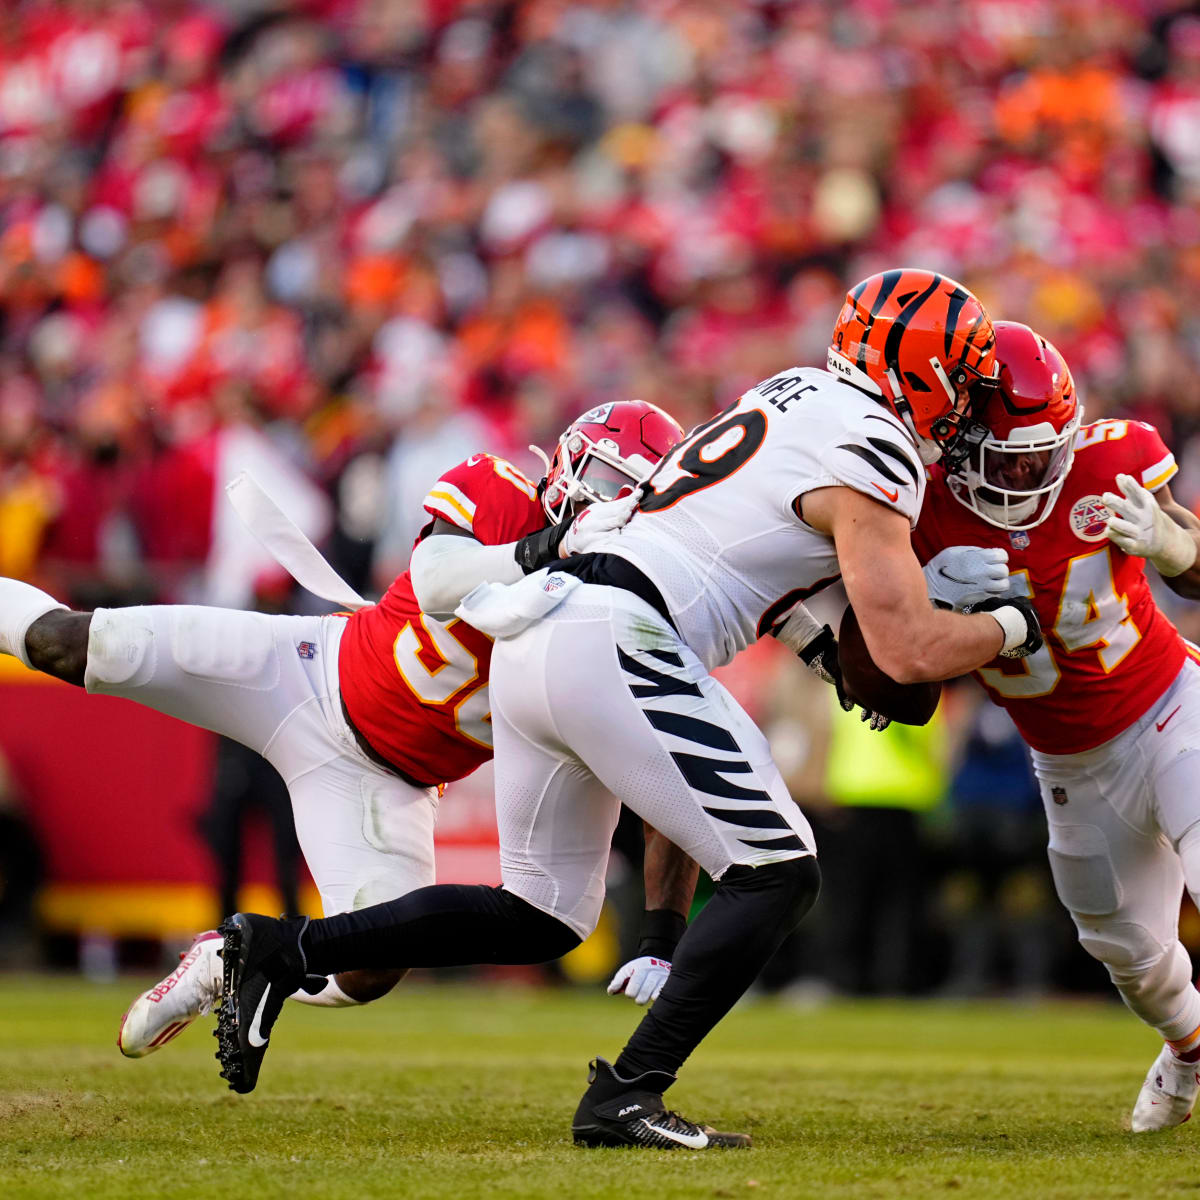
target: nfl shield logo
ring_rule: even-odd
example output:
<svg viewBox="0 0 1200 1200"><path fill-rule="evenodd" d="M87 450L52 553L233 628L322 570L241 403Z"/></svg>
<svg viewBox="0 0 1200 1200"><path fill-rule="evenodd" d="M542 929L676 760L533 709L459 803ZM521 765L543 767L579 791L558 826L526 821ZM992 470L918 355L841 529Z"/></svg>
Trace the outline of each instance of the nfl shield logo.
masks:
<svg viewBox="0 0 1200 1200"><path fill-rule="evenodd" d="M1011 544L1014 550L1025 550L1029 548L1030 544L1030 537L1027 531L1014 531L1009 534Z"/></svg>
<svg viewBox="0 0 1200 1200"><path fill-rule="evenodd" d="M311 660L315 658L318 649L314 643L306 641L302 641L298 643L297 648L300 658L307 660Z"/></svg>
<svg viewBox="0 0 1200 1200"><path fill-rule="evenodd" d="M1063 787L1054 785L1051 789L1051 795L1053 800L1056 805L1061 806L1066 805L1068 801L1067 790Z"/></svg>

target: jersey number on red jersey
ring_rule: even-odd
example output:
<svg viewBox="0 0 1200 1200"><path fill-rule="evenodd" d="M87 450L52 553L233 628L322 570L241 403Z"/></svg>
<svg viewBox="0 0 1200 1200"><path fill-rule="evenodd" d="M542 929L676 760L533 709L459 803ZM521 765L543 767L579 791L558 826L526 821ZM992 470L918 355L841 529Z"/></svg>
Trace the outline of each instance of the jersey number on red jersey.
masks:
<svg viewBox="0 0 1200 1200"><path fill-rule="evenodd" d="M457 730L463 737L489 748L493 745L487 679L481 679L478 658L456 635L455 629L464 623L457 619L444 624L422 614L417 623L409 621L402 627L393 644L393 654L397 668L407 687L422 704L432 707L450 706ZM430 659L436 660L436 666L427 665Z"/></svg>
<svg viewBox="0 0 1200 1200"><path fill-rule="evenodd" d="M1111 673L1136 645L1142 635L1130 618L1127 597L1117 594L1108 546L1073 558L1068 561L1053 632L1067 653L1095 650L1105 674ZM1034 655L1016 661L1024 670L1019 674L1007 674L996 668L982 668L978 673L987 685L1003 696L1011 698L1033 698L1050 694L1058 684L1061 674L1048 638ZM1011 589L1014 594L1034 598L1028 572L1022 569L1011 576Z"/></svg>

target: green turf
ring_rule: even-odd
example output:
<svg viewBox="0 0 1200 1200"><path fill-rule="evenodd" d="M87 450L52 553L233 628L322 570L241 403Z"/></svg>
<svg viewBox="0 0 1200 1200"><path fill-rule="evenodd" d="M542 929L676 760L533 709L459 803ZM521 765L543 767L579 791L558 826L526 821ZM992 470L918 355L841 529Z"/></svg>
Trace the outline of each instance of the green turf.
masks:
<svg viewBox="0 0 1200 1200"><path fill-rule="evenodd" d="M113 1045L117 1019L137 981L100 988L65 978L0 978L0 1196L12 1200L40 1197L285 1197L304 1200L344 1197L630 1198L721 1197L1140 1197L1200 1194L1200 1128L1134 1137L1121 1128L1156 1045L1153 1037L1116 1005L974 1006L890 1003L841 1004L812 1012L766 1003L738 1008L700 1051L670 1096L684 1113L755 1135L752 1151L699 1154L576 1150L566 1133L589 1054L614 1054L637 1015L632 1005L599 994L472 987L412 988L364 1010L332 1011L287 1006L255 1094L236 1097L219 1080L206 1020L147 1061L125 1061Z"/></svg>

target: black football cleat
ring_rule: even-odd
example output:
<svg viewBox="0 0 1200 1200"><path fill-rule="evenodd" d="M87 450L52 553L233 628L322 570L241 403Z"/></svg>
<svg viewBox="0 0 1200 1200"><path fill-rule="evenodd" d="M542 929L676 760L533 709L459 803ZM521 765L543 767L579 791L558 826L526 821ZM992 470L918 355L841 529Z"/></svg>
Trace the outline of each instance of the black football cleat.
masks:
<svg viewBox="0 0 1200 1200"><path fill-rule="evenodd" d="M220 1074L235 1092L246 1094L255 1088L271 1030L286 999L305 981L305 958L298 942L309 922L308 917L275 919L255 914L237 913L222 923L218 930L222 936L223 986L215 1034L218 1040L217 1058L222 1068Z"/></svg>
<svg viewBox="0 0 1200 1200"><path fill-rule="evenodd" d="M601 1057L590 1063L589 1086L573 1119L572 1132L575 1144L588 1147L636 1147L667 1150L684 1149L696 1150L750 1148L752 1139L746 1134L720 1132L693 1122L666 1108L661 1092L676 1079L668 1072L648 1072L630 1080L617 1075L612 1065Z"/></svg>

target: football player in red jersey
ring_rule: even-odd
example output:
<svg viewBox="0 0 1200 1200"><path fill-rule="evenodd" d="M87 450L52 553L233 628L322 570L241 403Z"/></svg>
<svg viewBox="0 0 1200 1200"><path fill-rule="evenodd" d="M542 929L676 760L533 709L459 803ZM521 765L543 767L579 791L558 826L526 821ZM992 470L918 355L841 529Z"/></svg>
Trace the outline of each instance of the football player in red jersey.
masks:
<svg viewBox="0 0 1200 1200"><path fill-rule="evenodd" d="M1105 966L1127 1006L1166 1042L1146 1078L1132 1114L1133 1131L1160 1130L1188 1119L1200 1082L1200 1000L1177 928L1181 888L1200 898L1200 657L1156 605L1143 569L1148 559L1180 595L1200 597L1200 522L1172 499L1168 483L1176 470L1174 458L1152 425L1113 419L1082 425L1083 413L1066 364L1053 346L1024 325L995 322L1002 385L982 417L992 431L957 475L934 468L914 540L935 600L957 607L1004 589L1033 598L1045 634L1043 648L1023 660L998 659L975 672L992 701L1007 708L1031 749L1049 824L1049 857L1058 895L1074 920L1082 946Z"/></svg>
<svg viewBox="0 0 1200 1200"><path fill-rule="evenodd" d="M281 616L181 605L71 613L44 592L15 580L0 579L0 648L39 670L99 693L122 696L238 740L267 757L289 787L299 841L328 915L372 904L434 882L433 832L441 786L466 776L492 757L488 686L492 640L450 615L464 593L483 581L511 581L588 546L589 540L623 524L636 500L637 485L684 432L665 412L645 402L614 402L587 411L563 433L545 478L536 485L509 463L488 454L476 454L440 477L423 500L428 517L409 566L377 604L331 617ZM136 1000L123 1018L117 1044L127 1056L141 1057L161 1047L212 1006L222 986L217 934L200 933L174 972ZM680 889L681 856L650 831L646 865L652 888L641 958L629 967L637 996L647 975L661 974L682 928L695 874ZM313 990L295 993L304 1002L334 1007L368 1002L389 991L403 972L358 971L309 981Z"/></svg>

